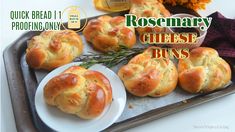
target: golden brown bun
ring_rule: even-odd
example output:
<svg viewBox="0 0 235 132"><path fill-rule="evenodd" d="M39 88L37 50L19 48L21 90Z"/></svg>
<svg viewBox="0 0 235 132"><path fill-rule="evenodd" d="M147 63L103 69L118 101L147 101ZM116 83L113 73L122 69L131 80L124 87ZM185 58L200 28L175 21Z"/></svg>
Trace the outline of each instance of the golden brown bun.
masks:
<svg viewBox="0 0 235 132"><path fill-rule="evenodd" d="M120 45L127 46L125 47L131 48L136 42L136 37L134 28L125 27L125 18L122 16L111 17L109 16L102 16L97 19L90 20L87 25L83 31L83 33L87 41L92 43L95 49L96 49L103 52L113 51L117 51L120 47Z"/></svg>
<svg viewBox="0 0 235 132"><path fill-rule="evenodd" d="M39 36L34 36L29 42L28 49L27 47L26 54L26 60L29 66L36 69L42 69L51 70L58 67L68 63L70 62L81 54L83 50L83 46L82 41L79 35L75 32L71 30L64 30L60 31L46 31L42 32Z"/></svg>
<svg viewBox="0 0 235 132"><path fill-rule="evenodd" d="M179 78L179 83L182 88L187 91L191 93L205 92L209 92L225 86L231 79L231 70L229 64L218 55L217 51L211 48L201 47L194 49L190 51L190 57L186 59L179 60L178 66Z"/></svg>
<svg viewBox="0 0 235 132"><path fill-rule="evenodd" d="M178 78L178 73L176 68L174 64L169 58L165 59L159 59L153 58L152 53L152 49L157 47L151 47L147 49L147 50L131 59L128 64L124 66L119 70L118 74L122 81L123 81L126 88L129 92L137 96L147 96L158 97L163 96L168 94L174 90L177 84Z"/></svg>
<svg viewBox="0 0 235 132"><path fill-rule="evenodd" d="M137 18L140 17L153 17L157 18L162 17L170 17L170 12L166 9L162 3L158 2L158 0L131 0L131 6L130 11L129 13L137 16ZM156 27L152 28L150 27L146 27L144 28L137 28L138 33L140 34L152 32L164 32L165 30L165 28Z"/></svg>
<svg viewBox="0 0 235 132"><path fill-rule="evenodd" d="M59 75L53 78L48 82L44 88L44 97L46 101L49 105L57 106L61 110L66 113L74 114L84 119L91 119L96 117L100 115L103 111L106 106L111 103L112 99L112 91L111 86L109 81L102 73L95 71L88 70L84 68L77 66L72 66Z"/></svg>

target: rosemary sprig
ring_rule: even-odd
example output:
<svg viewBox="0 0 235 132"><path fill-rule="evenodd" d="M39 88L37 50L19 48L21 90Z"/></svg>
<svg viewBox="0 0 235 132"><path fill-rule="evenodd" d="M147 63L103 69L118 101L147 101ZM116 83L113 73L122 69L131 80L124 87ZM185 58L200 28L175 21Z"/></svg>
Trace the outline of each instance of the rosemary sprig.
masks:
<svg viewBox="0 0 235 132"><path fill-rule="evenodd" d="M128 49L127 47L123 46L122 45L119 51L111 51L103 54L99 53L92 53L83 55L79 57L74 60L76 62L83 62L79 65L85 68L88 68L95 64L102 64L110 68L117 65L118 64L122 62L126 62L136 55L143 52L144 50L144 48L136 48Z"/></svg>

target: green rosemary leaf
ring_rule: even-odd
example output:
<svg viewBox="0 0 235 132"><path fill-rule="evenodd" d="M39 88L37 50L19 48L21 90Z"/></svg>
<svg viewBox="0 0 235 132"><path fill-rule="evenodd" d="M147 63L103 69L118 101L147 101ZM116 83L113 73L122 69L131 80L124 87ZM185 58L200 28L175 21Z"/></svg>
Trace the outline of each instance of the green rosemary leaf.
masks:
<svg viewBox="0 0 235 132"><path fill-rule="evenodd" d="M88 68L95 64L102 64L110 68L119 64L120 63L129 61L132 58L136 55L142 53L144 50L144 48L136 48L128 49L127 47L123 46L121 46L119 51L112 51L102 54L92 53L83 55L79 57L74 60L76 62L83 62L79 65L85 68Z"/></svg>

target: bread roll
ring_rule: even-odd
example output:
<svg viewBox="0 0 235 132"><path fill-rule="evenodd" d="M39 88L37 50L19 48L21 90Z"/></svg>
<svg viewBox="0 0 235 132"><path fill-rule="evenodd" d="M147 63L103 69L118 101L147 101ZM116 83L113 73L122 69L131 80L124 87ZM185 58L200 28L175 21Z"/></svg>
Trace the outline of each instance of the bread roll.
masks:
<svg viewBox="0 0 235 132"><path fill-rule="evenodd" d="M170 17L170 13L164 6L164 5L157 0L131 0L131 5L130 12L128 13L136 15L138 17L153 17L157 18L162 17ZM140 34L154 32L152 33L163 32L167 31L165 29L165 28L156 27L152 28L150 27L140 28L141 27L137 28L138 33Z"/></svg>
<svg viewBox="0 0 235 132"><path fill-rule="evenodd" d="M142 97L147 96L158 97L163 96L168 94L174 90L177 84L178 78L178 73L176 68L174 64L169 58L163 59L164 58L161 59L153 58L152 52L152 48L153 49L157 47L151 47L147 49L147 50L131 59L128 64L123 66L118 72L118 74L122 81L123 81L126 88L131 94Z"/></svg>
<svg viewBox="0 0 235 132"><path fill-rule="evenodd" d="M69 68L59 75L53 78L48 82L44 88L44 97L47 104L57 107L65 113L74 114L84 119L91 119L96 117L100 115L103 111L105 107L111 103L112 99L112 91L110 83L108 79L101 73L96 71L88 70L84 68L78 66L74 66Z"/></svg>
<svg viewBox="0 0 235 132"><path fill-rule="evenodd" d="M125 18L122 16L111 17L109 16L102 16L97 19L90 20L85 28L84 27L83 33L87 41L92 43L94 48L100 51L104 52L113 51L117 51L120 47L120 45L130 48L136 43L136 39L135 32L134 28L126 27L125 26Z"/></svg>
<svg viewBox="0 0 235 132"><path fill-rule="evenodd" d="M64 30L60 31L45 31L40 34L41 35L35 36L29 41L28 47L26 51L26 60L29 66L36 69L42 69L51 70L58 67L68 63L70 62L81 54L83 50L83 46L82 41L79 35L75 32L71 30Z"/></svg>
<svg viewBox="0 0 235 132"><path fill-rule="evenodd" d="M206 92L210 92L217 89L224 87L231 79L231 70L229 64L219 56L217 51L211 48L201 47L194 49L190 51L190 57L186 59L183 59L179 60L178 66L179 78L179 83L182 88L187 91L191 93Z"/></svg>

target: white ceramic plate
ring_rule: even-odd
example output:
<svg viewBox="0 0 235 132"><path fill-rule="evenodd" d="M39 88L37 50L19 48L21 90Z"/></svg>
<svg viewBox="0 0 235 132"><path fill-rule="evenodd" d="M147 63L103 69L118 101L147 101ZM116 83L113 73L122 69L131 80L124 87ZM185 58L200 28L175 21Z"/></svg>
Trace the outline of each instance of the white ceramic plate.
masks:
<svg viewBox="0 0 235 132"><path fill-rule="evenodd" d="M65 132L71 132L75 131L80 132L88 132L93 131L91 132L101 131L113 124L119 117L123 111L126 103L126 92L123 84L117 75L112 71L106 67L101 65L97 64L89 68L89 69L101 72L102 73L108 78L112 87L113 100L111 104L107 106L103 113L98 117L94 119L90 120L86 120L82 119L75 115L67 114L61 111L57 108L56 107L47 105L44 99L43 94L43 89L46 84L50 79L64 71L66 69L70 67L76 65L78 65L82 62L74 62L76 63L71 63L58 68L49 73L41 82L38 87L36 93L35 98L35 102L36 110L39 116L43 122L51 128L56 131Z"/></svg>

